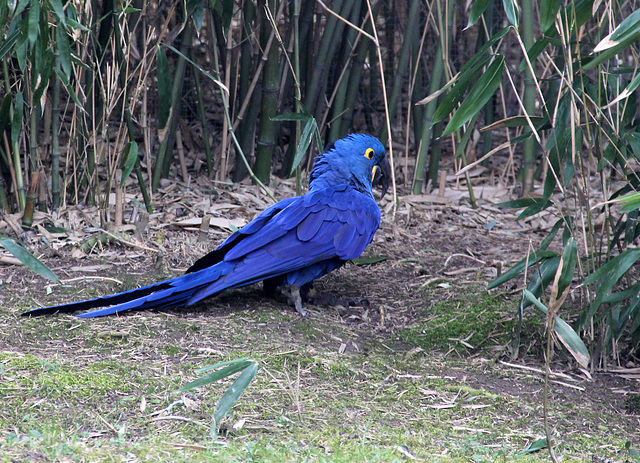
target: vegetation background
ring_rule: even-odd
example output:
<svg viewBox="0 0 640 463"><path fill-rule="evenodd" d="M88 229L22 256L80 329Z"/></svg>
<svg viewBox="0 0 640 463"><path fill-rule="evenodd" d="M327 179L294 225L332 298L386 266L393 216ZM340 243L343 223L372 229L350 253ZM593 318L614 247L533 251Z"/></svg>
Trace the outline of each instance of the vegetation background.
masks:
<svg viewBox="0 0 640 463"><path fill-rule="evenodd" d="M544 212L555 218L543 243L488 285L491 289L516 278L526 280L526 289L515 309L519 328L525 308L535 306L545 315L548 335L559 340L582 368L592 370L636 358L640 341L640 285L637 278L640 190L640 122L638 110L640 15L637 1L556 0L388 1L251 0L121 1L8 0L0 3L0 213L4 218L0 245L37 269L19 245L20 235L10 218L17 218L25 230L33 226L35 210L51 213L76 204L99 207L101 227L118 231L122 223L122 196L134 193L139 211L153 212L153 198L170 177L209 193L219 182L256 183L269 195L272 179L295 176L300 192L314 154L325 144L353 131L373 133L386 143L394 165L394 194L429 194L450 173L468 188L468 201L475 208L478 182L469 175L478 165L492 173L482 180L508 189L512 199L497 206L519 208L521 221ZM559 313L571 291L571 314ZM520 340L516 334L512 348L517 353Z"/></svg>

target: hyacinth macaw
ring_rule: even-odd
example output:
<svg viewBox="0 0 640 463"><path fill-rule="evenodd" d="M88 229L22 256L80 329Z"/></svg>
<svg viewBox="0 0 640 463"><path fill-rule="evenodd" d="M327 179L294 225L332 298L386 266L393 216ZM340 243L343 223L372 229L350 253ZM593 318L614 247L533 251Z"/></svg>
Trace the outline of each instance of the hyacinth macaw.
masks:
<svg viewBox="0 0 640 463"><path fill-rule="evenodd" d="M282 287L299 313L305 315L300 294L301 287L339 267L349 260L357 258L371 241L380 224L381 214L372 194L373 180L380 180L383 196L388 188L391 176L390 165L381 142L372 136L361 134L352 134L331 144L317 157L310 176L309 189L305 195L282 200L266 209L245 226L231 235L215 250L196 261L184 275L143 287L108 296L67 304L35 309L21 314L26 316L87 311L76 316L86 318L115 314L130 310L161 309L170 307L189 306L229 289L264 281L265 288Z"/></svg>

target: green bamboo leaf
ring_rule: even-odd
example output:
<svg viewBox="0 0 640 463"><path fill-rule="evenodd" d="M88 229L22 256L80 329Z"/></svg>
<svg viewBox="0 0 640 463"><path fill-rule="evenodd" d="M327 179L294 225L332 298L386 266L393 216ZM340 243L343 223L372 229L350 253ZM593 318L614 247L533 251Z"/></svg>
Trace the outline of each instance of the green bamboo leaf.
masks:
<svg viewBox="0 0 640 463"><path fill-rule="evenodd" d="M0 134L4 133L7 128L11 126L11 95L9 94L5 94L4 98L0 107Z"/></svg>
<svg viewBox="0 0 640 463"><path fill-rule="evenodd" d="M640 248L632 248L625 251L612 259L586 278L581 285L588 285L600 280L602 281L596 292L595 297L591 304L588 314L587 320L591 318L613 287L629 269L640 257Z"/></svg>
<svg viewBox="0 0 640 463"><path fill-rule="evenodd" d="M31 2L33 0L20 0L15 8L13 12L13 18L11 26L13 26L13 21L18 20L21 14ZM14 5L15 7L15 3L14 1Z"/></svg>
<svg viewBox="0 0 640 463"><path fill-rule="evenodd" d="M275 121L299 121L306 122L313 117L309 113L304 112L300 113L286 113L276 116L270 118Z"/></svg>
<svg viewBox="0 0 640 463"><path fill-rule="evenodd" d="M245 368L239 376L225 392L216 405L213 416L213 423L212 428L218 428L218 425L231 408L237 401L241 395L246 389L257 373L258 367L257 363L251 361L251 364Z"/></svg>
<svg viewBox="0 0 640 463"><path fill-rule="evenodd" d="M610 106L622 100L627 98L632 95L635 90L640 86L640 73L638 73L629 83L617 97L610 103L606 106Z"/></svg>
<svg viewBox="0 0 640 463"><path fill-rule="evenodd" d="M21 32L18 38L14 47L15 56L18 62L18 66L23 73L26 69L27 58L27 54L28 36L24 29L21 26ZM26 23L27 19L26 18L22 21L20 21L20 25L23 26L27 25Z"/></svg>
<svg viewBox="0 0 640 463"><path fill-rule="evenodd" d="M557 272L561 257L559 254L554 257L551 257L542 261L541 262L538 268L531 272L531 278L526 289L530 291L536 297L540 297L553 281ZM523 297L522 306L527 307L532 303L527 299Z"/></svg>
<svg viewBox="0 0 640 463"><path fill-rule="evenodd" d="M67 78L71 78L71 67L72 55L68 37L65 26L59 23L56 27L56 42L58 50L60 60L60 64L63 71Z"/></svg>
<svg viewBox="0 0 640 463"><path fill-rule="evenodd" d="M8 3L6 2L0 2L0 24L6 25L8 17L9 11Z"/></svg>
<svg viewBox="0 0 640 463"><path fill-rule="evenodd" d="M217 0L222 2L222 25L225 37L228 33L228 31L230 26L234 8L235 0Z"/></svg>
<svg viewBox="0 0 640 463"><path fill-rule="evenodd" d="M546 437L537 440L533 442L523 450L516 453L516 455L523 455L537 452L543 449L547 448L547 439Z"/></svg>
<svg viewBox="0 0 640 463"><path fill-rule="evenodd" d="M136 161L138 157L138 146L136 141L130 141L125 145L122 172L122 174L120 186L123 187L126 180L134 169Z"/></svg>
<svg viewBox="0 0 640 463"><path fill-rule="evenodd" d="M600 53L594 58L583 66L584 69L589 69L594 67L606 60L611 58L640 38L640 10L636 10L623 20L617 28L610 34L601 40L594 48L594 53Z"/></svg>
<svg viewBox="0 0 640 463"><path fill-rule="evenodd" d="M22 92L17 92L15 98L15 102L13 108L13 112L11 124L11 138L12 142L16 142L19 138L22 127L23 118L24 112L24 101Z"/></svg>
<svg viewBox="0 0 640 463"><path fill-rule="evenodd" d="M11 51L19 36L19 31L16 30L12 33L4 40L0 46L0 60L10 51Z"/></svg>
<svg viewBox="0 0 640 463"><path fill-rule="evenodd" d="M60 283L60 281L56 275L47 266L17 243L11 239L5 238L7 239L0 239L0 246L2 246L27 267L39 275L56 283Z"/></svg>
<svg viewBox="0 0 640 463"><path fill-rule="evenodd" d="M31 1L29 5L28 20L28 38L29 42L33 45L37 39L40 30L39 26L40 14L40 1Z"/></svg>
<svg viewBox="0 0 640 463"><path fill-rule="evenodd" d="M555 315L553 327L555 332L560 340L578 363L584 368L588 368L589 364L590 356L588 349L582 340L572 327L559 317ZM524 297L530 301L544 313L547 314L548 308L535 297L530 291L525 289L524 292Z"/></svg>
<svg viewBox="0 0 640 463"><path fill-rule="evenodd" d="M61 0L50 0L53 9L60 22L63 26L66 26L66 18L64 10L64 7Z"/></svg>
<svg viewBox="0 0 640 463"><path fill-rule="evenodd" d="M608 60L613 58L633 43L639 38L640 38L640 34L630 37L623 41L601 51L589 61L585 61L583 65L582 64L583 69L588 70L593 68Z"/></svg>
<svg viewBox="0 0 640 463"><path fill-rule="evenodd" d="M542 0L540 3L540 28L543 32L548 30L554 25L556 17L561 5L561 0Z"/></svg>
<svg viewBox="0 0 640 463"><path fill-rule="evenodd" d="M490 0L475 0L471 6L469 13L468 23L465 29L470 27L477 22L477 21L482 15L486 9L486 8Z"/></svg>
<svg viewBox="0 0 640 463"><path fill-rule="evenodd" d="M504 56L498 55L478 80L458 109L453 115L442 134L443 137L448 136L477 114L490 99L498 88L502 81L502 72L504 64Z"/></svg>
<svg viewBox="0 0 640 463"><path fill-rule="evenodd" d="M480 129L480 132L482 132L504 128L523 127L529 127L529 122L525 116L515 116L513 117L509 117L495 122ZM539 116L528 116L535 129L539 130L552 127L551 126L547 117Z"/></svg>
<svg viewBox="0 0 640 463"><path fill-rule="evenodd" d="M478 73L483 66L490 61L491 57L487 56L477 60L475 66L461 70L453 88L441 102L434 113L432 119L431 124L434 125L442 120L453 111L455 107L462 98L470 85L477 80ZM453 80L446 85L453 84Z"/></svg>
<svg viewBox="0 0 640 463"><path fill-rule="evenodd" d="M291 176L295 171L295 169L299 166L312 142L312 137L315 132L318 132L318 127L314 117L310 117L307 121L301 134L299 142L296 148L296 152L292 164L290 174Z"/></svg>
<svg viewBox="0 0 640 463"><path fill-rule="evenodd" d="M494 206L504 208L512 208L516 209L528 207L538 202L536 198L519 198L521 199L512 200L499 203Z"/></svg>
<svg viewBox="0 0 640 463"><path fill-rule="evenodd" d="M244 359L240 359L229 364L225 367L215 371L208 375L206 375L191 382L179 389L178 392L185 392L195 388L210 384L233 374L246 368L254 362Z"/></svg>
<svg viewBox="0 0 640 463"><path fill-rule="evenodd" d="M514 278L524 271L525 268L534 265L543 260L556 257L559 255L555 252L547 251L536 251L517 263L508 271L498 277L487 285L487 290L492 289Z"/></svg>
<svg viewBox="0 0 640 463"><path fill-rule="evenodd" d="M563 265L560 277L558 283L558 296L560 296L568 286L572 283L576 265L577 263L577 242L572 238L570 238L564 247L562 256L563 258Z"/></svg>
<svg viewBox="0 0 640 463"><path fill-rule="evenodd" d="M373 256L369 257L363 257L351 260L352 263L359 266L370 265L381 262L385 261L389 258L386 256Z"/></svg>
<svg viewBox="0 0 640 463"><path fill-rule="evenodd" d="M56 74L65 87L67 91L76 105L77 105L80 110L84 112L84 105L80 102L74 89L66 75L66 74L56 67L53 68Z"/></svg>
<svg viewBox="0 0 640 463"><path fill-rule="evenodd" d="M562 224L566 223L564 218L562 218L557 220L548 234L542 241L540 245L538 251L542 251L546 250L556 236L559 229Z"/></svg>
<svg viewBox="0 0 640 463"><path fill-rule="evenodd" d="M50 77L53 71L55 57L52 48L48 47L42 51L41 56L38 61L37 72L37 77L32 85L37 85L33 93L33 101L39 102L44 92L49 86Z"/></svg>
<svg viewBox="0 0 640 463"><path fill-rule="evenodd" d="M640 256L640 248L630 248L609 261L585 279L582 284L587 285L591 284L605 277L609 274L614 272L620 265L624 265L628 269Z"/></svg>
<svg viewBox="0 0 640 463"><path fill-rule="evenodd" d="M518 27L518 18L517 9L514 0L503 0L503 5L507 19L509 24L516 28Z"/></svg>
<svg viewBox="0 0 640 463"><path fill-rule="evenodd" d="M492 55L485 55L490 52L495 43L502 39L511 29L510 27L505 27L494 34L480 49L475 55L464 64L460 71L460 74L464 74L469 73L472 68L477 69L477 65L481 62L486 63L488 58L489 60ZM475 74L475 78L477 79L477 74Z"/></svg>
<svg viewBox="0 0 640 463"><path fill-rule="evenodd" d="M221 362L211 365L206 366L196 370L196 374L200 374L204 373L208 371L215 370L225 366L240 363L247 365L252 361L246 358L240 358L238 359L234 359L227 361Z"/></svg>
<svg viewBox="0 0 640 463"><path fill-rule="evenodd" d="M80 30L84 32L90 32L91 30L85 26L81 24L74 19L70 17L66 19L67 24L71 27L71 28Z"/></svg>
<svg viewBox="0 0 640 463"><path fill-rule="evenodd" d="M535 198L535 203L528 207L520 213L516 220L522 220L531 216L535 215L551 206L552 204L551 200L546 200L542 198Z"/></svg>
<svg viewBox="0 0 640 463"><path fill-rule="evenodd" d="M200 31L202 27L203 22L204 6L204 0L187 0L186 5L187 16L191 17L197 30Z"/></svg>
<svg viewBox="0 0 640 463"><path fill-rule="evenodd" d="M621 202L621 211L627 213L640 208L640 192L632 192L634 193L629 193L622 196L616 199L616 202Z"/></svg>
<svg viewBox="0 0 640 463"><path fill-rule="evenodd" d="M160 97L158 100L158 129L162 130L165 128L170 116L171 110L171 98L168 96L171 95L171 80L167 56L163 48L158 46L156 58L157 72L157 82L158 94Z"/></svg>
<svg viewBox="0 0 640 463"><path fill-rule="evenodd" d="M620 42L632 36L634 36L640 32L640 10L636 10L624 19L615 30L611 33L610 38L611 42L612 41Z"/></svg>

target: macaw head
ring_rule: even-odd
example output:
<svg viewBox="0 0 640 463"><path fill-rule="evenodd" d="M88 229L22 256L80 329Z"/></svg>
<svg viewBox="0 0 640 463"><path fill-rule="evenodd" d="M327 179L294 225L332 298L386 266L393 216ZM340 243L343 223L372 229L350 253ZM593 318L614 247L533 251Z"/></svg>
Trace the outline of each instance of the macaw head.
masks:
<svg viewBox="0 0 640 463"><path fill-rule="evenodd" d="M385 154L385 148L377 138L364 134L350 134L344 138L337 140L326 147L324 152L317 157L310 178L310 188L332 186L347 184L364 193L372 196L372 186L378 182L382 186L382 198L388 189L391 181L391 170L389 162Z"/></svg>

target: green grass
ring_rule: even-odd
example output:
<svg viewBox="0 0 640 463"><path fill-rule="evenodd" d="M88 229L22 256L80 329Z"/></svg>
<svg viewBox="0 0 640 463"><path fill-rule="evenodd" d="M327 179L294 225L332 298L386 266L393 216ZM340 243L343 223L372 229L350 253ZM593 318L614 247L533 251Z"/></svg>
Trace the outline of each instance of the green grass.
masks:
<svg viewBox="0 0 640 463"><path fill-rule="evenodd" d="M408 328L402 332L402 337L405 341L425 349L448 350L452 348L472 349L485 347L491 345L508 343L510 339L515 326L514 309L516 302L502 296L487 293L481 288L460 287L454 298L429 304L422 310L417 324Z"/></svg>
<svg viewBox="0 0 640 463"><path fill-rule="evenodd" d="M475 300L470 296L438 304L424 310L425 322L396 336L388 331L376 336L373 330L359 331L341 321L331 309L304 320L271 304L223 315L205 312L148 313L83 321L66 316L24 320L14 315L16 310L0 312L0 398L0 463L17 461L102 462L140 461L157 462L217 461L304 462L398 462L411 460L451 462L546 461L546 452L518 455L529 444L544 435L539 378L502 368L484 347L508 340L510 301L478 292ZM605 458L634 458L634 422L614 410L586 406L579 395L551 402L551 421L558 438L557 452L566 461L581 461L595 455ZM226 418L218 442L211 441L209 425L215 405L231 381L180 394L174 391L197 377L196 368L240 357L251 357L259 363L259 373ZM436 354L437 349L451 349L450 338L462 338L481 346L473 357ZM513 384L522 385L532 392L518 393ZM410 351L415 339L425 351ZM358 347L340 354L344 344Z"/></svg>

